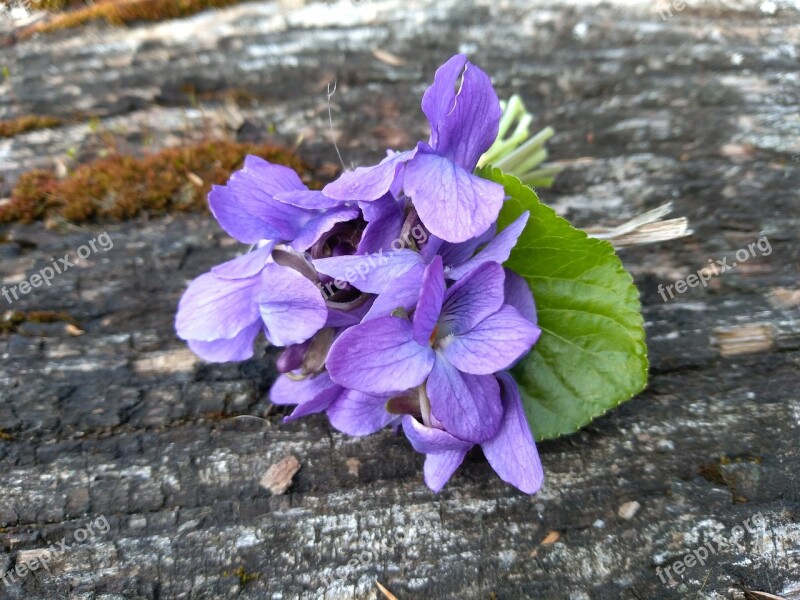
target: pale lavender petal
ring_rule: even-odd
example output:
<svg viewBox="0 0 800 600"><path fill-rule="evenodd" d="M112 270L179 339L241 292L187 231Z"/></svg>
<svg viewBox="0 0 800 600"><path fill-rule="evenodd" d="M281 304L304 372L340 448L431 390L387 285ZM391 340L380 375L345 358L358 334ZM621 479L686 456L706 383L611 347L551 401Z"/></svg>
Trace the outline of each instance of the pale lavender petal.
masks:
<svg viewBox="0 0 800 600"><path fill-rule="evenodd" d="M400 167L415 156L417 148L409 151L397 153L386 158L377 165L372 167L359 167L352 171L346 171L335 181L330 183L323 188L323 193L330 198L342 201L364 201L377 200L389 191L397 176L397 172Z"/></svg>
<svg viewBox="0 0 800 600"><path fill-rule="evenodd" d="M460 90L456 96L454 108L442 117L437 124L437 140L433 147L436 153L445 157L470 172L474 169L481 155L493 144L497 137L499 123L502 112L498 98L486 73L467 61L463 74Z"/></svg>
<svg viewBox="0 0 800 600"><path fill-rule="evenodd" d="M415 341L422 345L430 345L430 338L435 328L441 312L445 289L444 273L442 260L440 256L436 256L430 264L425 268L419 298L413 318L413 331Z"/></svg>
<svg viewBox="0 0 800 600"><path fill-rule="evenodd" d="M541 487L544 477L543 469L515 382L511 376L506 373L499 373L497 376L500 382L504 414L500 430L496 436L482 444L483 452L491 466L502 479L528 494L536 493Z"/></svg>
<svg viewBox="0 0 800 600"><path fill-rule="evenodd" d="M448 337L441 343L440 350L451 364L463 372L478 375L487 375L508 368L518 359L527 353L539 338L541 331L512 306L504 305L499 311L483 320L468 332Z"/></svg>
<svg viewBox="0 0 800 600"><path fill-rule="evenodd" d="M322 373L317 376L298 380L293 379L285 374L278 377L271 387L269 394L269 401L277 405L287 405L302 404L311 401L320 394L335 388L342 388L331 380L327 373Z"/></svg>
<svg viewBox="0 0 800 600"><path fill-rule="evenodd" d="M405 163L397 170L395 178L390 187L387 194L395 198L400 198L403 192L403 175L405 167ZM387 156L394 156L397 152L389 152Z"/></svg>
<svg viewBox="0 0 800 600"><path fill-rule="evenodd" d="M383 317L350 328L343 332L330 348L326 364L332 379L347 388L375 394L404 391L423 383L434 363L434 351L428 346L420 346L413 339L411 322L397 317Z"/></svg>
<svg viewBox="0 0 800 600"><path fill-rule="evenodd" d="M261 271L266 263L276 242L270 241L267 245L225 263L216 266L212 268L211 272L216 276L223 279L239 279L251 277L258 275Z"/></svg>
<svg viewBox="0 0 800 600"><path fill-rule="evenodd" d="M257 299L260 313L266 327L266 335L271 343L278 346L284 346L304 342L325 325L328 311L320 290L309 280L293 269L270 263L265 266L262 275L263 284Z"/></svg>
<svg viewBox="0 0 800 600"><path fill-rule="evenodd" d="M439 253L442 257L447 273L448 278L452 278L449 273L456 267L462 265L474 256L478 249L492 240L495 235L497 225L493 223L485 232L478 236L464 242L454 243L445 242L440 246Z"/></svg>
<svg viewBox="0 0 800 600"><path fill-rule="evenodd" d="M441 490L458 467L462 462L464 457L473 444L458 439L444 431L427 427L420 423L413 417L406 415L403 419L403 431L416 451L426 454L424 469L424 479L429 488L436 492Z"/></svg>
<svg viewBox="0 0 800 600"><path fill-rule="evenodd" d="M330 406L327 410L327 414L333 427L347 435L356 436L362 436L374 433L385 427L397 417L387 412L385 406L388 398L384 396L378 396L364 393L353 390L345 390Z"/></svg>
<svg viewBox="0 0 800 600"><path fill-rule="evenodd" d="M504 270L498 263L485 263L455 283L446 293L439 323L442 333L459 335L470 330L487 317L500 309L504 300Z"/></svg>
<svg viewBox="0 0 800 600"><path fill-rule="evenodd" d="M419 253L407 249L397 251L379 252L367 255L351 255L318 259L312 261L315 268L319 272L339 280L348 282L363 292L377 294L382 293L392 281L406 272L414 266L422 263Z"/></svg>
<svg viewBox="0 0 800 600"><path fill-rule="evenodd" d="M328 316L326 323L326 327L347 327L361 323L366 318L365 316L370 310L373 304L374 300L370 299L356 309L346 311L329 307Z"/></svg>
<svg viewBox="0 0 800 600"><path fill-rule="evenodd" d="M325 326L335 328L344 327L348 327L359 324L362 320L357 316L347 312L329 309L328 315Z"/></svg>
<svg viewBox="0 0 800 600"><path fill-rule="evenodd" d="M360 215L358 209L354 207L342 207L324 211L317 215L313 215L305 220L301 226L296 230L295 237L291 243L291 247L300 252L304 251L318 241L321 236L332 229L337 223L344 222L357 218Z"/></svg>
<svg viewBox="0 0 800 600"><path fill-rule="evenodd" d="M280 193L298 190L306 190L307 186L303 184L298 174L291 168L281 165L271 163L255 155L247 155L242 170L247 177L252 179L264 193L274 196Z"/></svg>
<svg viewBox="0 0 800 600"><path fill-rule="evenodd" d="M209 194L208 198L210 210L223 229L234 238L244 243L255 243L263 239L269 239L277 237L280 231L258 216L259 208L254 208L247 203L247 198L240 199L228 187L215 185Z"/></svg>
<svg viewBox="0 0 800 600"><path fill-rule="evenodd" d="M298 404L291 414L284 417L282 422L289 422L311 414L319 413L328 409L332 403L341 393L343 389L340 385L318 395L310 401Z"/></svg>
<svg viewBox="0 0 800 600"><path fill-rule="evenodd" d="M467 450L458 450L426 455L423 468L424 480L426 484L434 493L438 493L446 484L457 469L462 463L466 454Z"/></svg>
<svg viewBox="0 0 800 600"><path fill-rule="evenodd" d="M255 156L248 156L242 169L234 173L228 181L228 187L244 209L256 219L274 228L279 234L261 236L264 239L290 240L294 238L299 225L307 220L307 211L301 208L277 201L274 196L281 192L306 189L293 170L279 165L274 165Z"/></svg>
<svg viewBox="0 0 800 600"><path fill-rule="evenodd" d="M262 235L257 239L245 239L238 237L242 242L252 243L262 239L293 240L299 228L308 218L306 210L291 205L279 202L256 187L256 183L249 179L242 177L240 171L233 174L228 184L233 191L237 198L247 198L246 209L252 220L264 223L271 228L268 235Z"/></svg>
<svg viewBox="0 0 800 600"><path fill-rule="evenodd" d="M191 350L202 359L209 362L234 362L247 360L253 356L254 352L253 346L255 339L262 328L260 321L256 321L250 326L245 328L234 337L229 339L220 339L212 341L206 341L188 340L188 344Z"/></svg>
<svg viewBox="0 0 800 600"><path fill-rule="evenodd" d="M427 242L420 251L420 253L426 263L430 262L436 254L442 254L442 248L449 244L442 239L430 234ZM446 266L448 261L444 261Z"/></svg>
<svg viewBox="0 0 800 600"><path fill-rule="evenodd" d="M294 344L289 346L280 354L276 360L276 367L280 373L287 373L301 368L304 357L311 343L311 339L299 344Z"/></svg>
<svg viewBox="0 0 800 600"><path fill-rule="evenodd" d="M342 202L325 196L321 191L304 189L298 189L296 190L281 192L274 195L275 199L281 202L305 209L323 209L336 208L341 206Z"/></svg>
<svg viewBox="0 0 800 600"><path fill-rule="evenodd" d="M395 241L399 238L404 219L403 211L400 204L389 194L373 202L364 202L360 203L367 225L363 233L357 249L357 254L367 254L377 252L381 250L390 250L393 242L395 242L395 248L399 248Z"/></svg>
<svg viewBox="0 0 800 600"><path fill-rule="evenodd" d="M504 269L505 275L505 303L514 307L527 319L536 326L537 323L537 316L534 298L529 285L520 275L506 268Z"/></svg>
<svg viewBox="0 0 800 600"><path fill-rule="evenodd" d="M462 373L447 361L441 354L437 353L435 362L426 386L432 413L444 426L449 433L463 440L478 443L491 439L498 431L503 414L499 386L493 375L474 375Z"/></svg>
<svg viewBox="0 0 800 600"><path fill-rule="evenodd" d="M389 316L397 309L401 308L409 314L416 306L419 298L423 275L425 268L422 264L416 264L406 272L389 283L382 293L377 296L369 311L364 318L364 321L372 320L377 318Z"/></svg>
<svg viewBox="0 0 800 600"><path fill-rule="evenodd" d="M519 237L524 229L530 214L526 211L512 223L493 238L476 255L466 262L448 271L448 278L457 280L484 263L489 262L503 263L507 260Z"/></svg>
<svg viewBox="0 0 800 600"><path fill-rule="evenodd" d="M180 301L176 318L176 330L179 337L186 340L203 341L214 341L220 339L231 339L258 320L259 314L256 297L261 287L261 276L231 280L221 279L209 272L192 281Z"/></svg>
<svg viewBox="0 0 800 600"><path fill-rule="evenodd" d="M404 433L409 440L412 446L417 452L429 454L458 450L466 451L472 448L474 444L460 439L445 431L438 429L426 426L410 415L404 415L402 421Z"/></svg>
<svg viewBox="0 0 800 600"><path fill-rule="evenodd" d="M430 145L436 147L438 140L438 131L444 119L454 108L456 100L456 85L467 62L467 56L459 54L452 57L438 68L435 74L433 84L425 92L422 99L422 109L429 121L431 132Z"/></svg>
<svg viewBox="0 0 800 600"><path fill-rule="evenodd" d="M446 158L431 154L419 153L406 167L404 178L404 191L412 200L422 222L431 233L449 242L463 242L486 231L497 218L505 196L503 186L478 177L463 169Z"/></svg>
<svg viewBox="0 0 800 600"><path fill-rule="evenodd" d="M280 376L273 385L270 391L270 401L277 405L297 405L292 414L284 418L284 422L291 421L306 415L318 413L327 409L331 404L343 391L342 387L334 383L325 372L315 377L295 381L286 375Z"/></svg>

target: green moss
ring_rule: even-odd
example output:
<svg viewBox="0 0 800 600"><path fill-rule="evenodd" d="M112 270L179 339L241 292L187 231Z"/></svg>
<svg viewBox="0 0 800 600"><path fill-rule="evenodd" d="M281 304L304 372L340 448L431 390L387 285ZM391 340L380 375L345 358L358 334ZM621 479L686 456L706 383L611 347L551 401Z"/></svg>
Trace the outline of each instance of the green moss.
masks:
<svg viewBox="0 0 800 600"><path fill-rule="evenodd" d="M4 120L0 120L0 137L13 137L19 134L35 130L56 127L63 124L63 120L59 118L50 116L25 115L14 119Z"/></svg>
<svg viewBox="0 0 800 600"><path fill-rule="evenodd" d="M37 33L44 33L76 27L92 21L104 21L113 25L124 25L135 22L146 21L159 21L185 17L209 9L231 6L242 2L242 0L97 0L91 4L81 7L83 3L72 0L41 0L37 3L43 8L50 6L50 10L58 11L77 6L74 10L60 13L54 19L34 25L21 33L20 37L24 38Z"/></svg>
<svg viewBox="0 0 800 600"><path fill-rule="evenodd" d="M65 179L58 179L49 171L36 170L23 175L13 190L9 202L0 206L0 222L29 222L57 217L76 223L128 219L141 215L156 216L173 212L201 212L207 210L207 195L213 184L224 184L234 170L240 167L246 155L253 154L275 163L287 166L297 171L314 187L319 187L311 178L308 166L291 151L275 145L245 144L222 140L215 140L188 147L168 149L142 157L115 155L95 160L79 167Z"/></svg>

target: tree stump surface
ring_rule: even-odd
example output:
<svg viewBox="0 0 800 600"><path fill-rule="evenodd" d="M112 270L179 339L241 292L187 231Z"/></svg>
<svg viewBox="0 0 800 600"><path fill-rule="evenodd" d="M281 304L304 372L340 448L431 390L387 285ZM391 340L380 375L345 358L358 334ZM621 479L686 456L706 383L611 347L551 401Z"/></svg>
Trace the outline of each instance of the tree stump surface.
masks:
<svg viewBox="0 0 800 600"><path fill-rule="evenodd" d="M0 52L10 75L1 87L0 119L24 114L97 115L101 129L114 135L122 152L142 152L215 136L300 142L300 154L318 166L336 161L328 130L327 83L338 80L331 107L339 145L347 163L364 164L428 136L419 101L437 65L461 50L490 74L501 97L520 92L540 126L553 125L552 157L569 163L553 190L541 190L541 198L578 225L614 224L670 200L696 233L682 240L620 251L641 292L651 360L651 382L645 391L574 435L539 444L547 480L539 494L526 497L497 478L478 450L470 454L443 492L435 496L422 483L422 456L389 431L365 438L343 437L318 416L285 425L265 397L275 374L271 348L242 364L202 365L173 333L174 309L188 281L241 251L207 215L184 215L95 226L11 225L0 230L3 286L15 284L107 230L114 247L88 259L6 308L67 313L84 333L62 323L25 323L0 338L0 576L65 538L71 548L54 553L48 567L0 585L0 599L379 598L376 579L401 600L452 598L543 599L760 598L753 591L800 599L800 284L800 78L800 16L796 3L747 0L696 3L659 15L666 3L503 0L499 2L364 0L358 3L254 2L177 21L120 28L93 25L7 44ZM75 123L0 140L0 198L22 172L55 166L69 154L88 159L103 150L96 123ZM657 291L724 257L738 266L665 302ZM232 121L230 104L213 99L227 90L246 90L253 98ZM673 566L715 539L704 565ZM772 249L737 261L736 253L764 236ZM291 455L301 464L283 495L281 478L293 469ZM671 564L674 587L658 577Z"/></svg>

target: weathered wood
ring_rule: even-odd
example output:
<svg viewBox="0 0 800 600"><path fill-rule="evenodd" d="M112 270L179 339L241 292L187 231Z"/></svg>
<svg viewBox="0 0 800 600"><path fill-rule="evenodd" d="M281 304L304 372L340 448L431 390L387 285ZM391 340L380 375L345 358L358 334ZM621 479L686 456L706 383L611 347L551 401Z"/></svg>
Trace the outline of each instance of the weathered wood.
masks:
<svg viewBox="0 0 800 600"><path fill-rule="evenodd" d="M651 384L645 392L577 434L539 445L548 479L541 493L529 498L501 483L476 451L438 497L422 486L421 457L390 431L364 439L341 436L319 416L285 425L265 397L274 375L272 349L241 365L200 365L173 333L173 310L188 280L239 251L207 217L185 216L96 227L11 226L0 232L3 286L18 282L107 229L115 247L95 255L8 308L67 312L86 334L60 324L25 323L0 339L0 574L104 516L111 529L55 557L48 567L0 589L0 598L377 598L376 578L399 598L520 598L553 599L747 598L747 590L800 598L800 403L797 392L800 361L800 206L798 53L800 14L786 2L693 2L663 21L656 8L632 2L410 2L366 0L358 3L257 2L181 21L120 30L94 26L21 42L1 49L11 76L2 86L0 119L30 112L61 115L98 114L123 151L174 145L212 135L261 136L273 125L277 139L292 143L302 134L301 152L318 164L336 160L327 132L326 84L339 78L331 107L345 160L359 162L378 159L386 145L408 146L426 133L418 100L436 65L457 50L466 51L490 73L502 95L520 92L543 124L554 125L553 156L571 164L544 199L580 225L613 224L672 199L697 233L684 240L621 251L642 292L651 356ZM77 124L0 140L0 169L6 188L26 169L95 156L104 146L95 126ZM766 234L772 249L665 303L657 290L742 249ZM732 528L759 514L765 519L736 544L687 569L678 588L663 585L656 571L699 549L714 531L729 541ZM187 109L189 87L203 93L246 88L255 102L239 109L246 124L234 134L222 102L209 99ZM292 454L302 463L285 495L273 496L258 484L271 465ZM401 66L375 59L375 47L406 60Z"/></svg>

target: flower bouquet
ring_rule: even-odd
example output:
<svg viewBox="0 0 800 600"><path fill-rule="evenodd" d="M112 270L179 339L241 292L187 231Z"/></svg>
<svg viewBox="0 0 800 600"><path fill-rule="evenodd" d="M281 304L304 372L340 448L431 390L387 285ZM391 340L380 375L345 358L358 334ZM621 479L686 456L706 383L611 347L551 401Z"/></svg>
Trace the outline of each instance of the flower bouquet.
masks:
<svg viewBox="0 0 800 600"><path fill-rule="evenodd" d="M478 445L499 477L526 493L536 493L544 477L534 442L571 432L643 389L648 365L637 289L608 241L586 235L541 203L531 186L548 186L555 170L542 164L547 157L544 145L552 130L528 136L529 117L517 96L501 104L486 73L458 54L441 66L422 99L422 109L430 124L431 137L408 151L391 151L378 165L347 171L320 191L308 190L293 170L250 156L225 186L215 186L208 197L211 210L223 230L252 249L192 281L180 302L175 329L197 355L208 361L241 361L252 357L255 338L263 333L272 345L285 347L276 362L280 375L269 393L273 404L295 406L286 421L324 411L334 428L351 436L368 435L387 427L402 430L415 450L425 454L424 480L433 491L440 491L473 446Z"/></svg>

